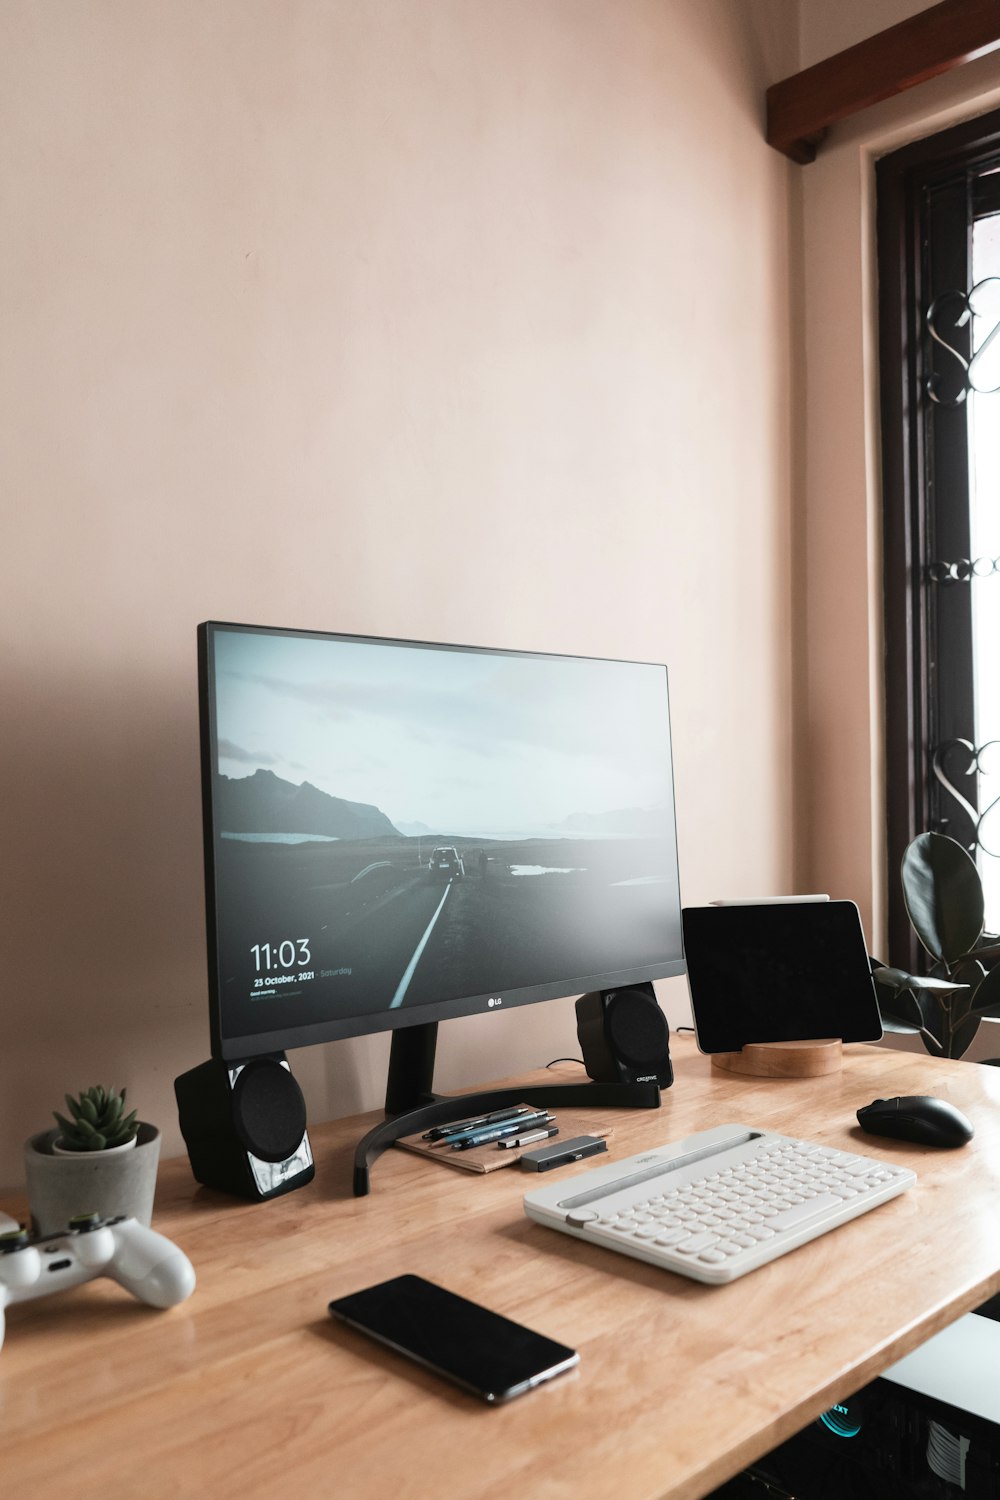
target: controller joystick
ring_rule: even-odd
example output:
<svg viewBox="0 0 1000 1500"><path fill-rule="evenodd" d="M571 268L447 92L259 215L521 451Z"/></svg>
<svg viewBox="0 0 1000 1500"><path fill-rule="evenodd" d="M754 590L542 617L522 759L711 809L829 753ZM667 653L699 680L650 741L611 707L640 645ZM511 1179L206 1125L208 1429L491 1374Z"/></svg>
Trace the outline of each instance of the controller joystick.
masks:
<svg viewBox="0 0 1000 1500"><path fill-rule="evenodd" d="M6 1306L74 1287L99 1276L107 1276L150 1306L167 1309L185 1300L195 1288L195 1273L186 1255L168 1239L132 1218L102 1219L96 1214L77 1215L62 1234L35 1236L6 1216L0 1213L0 1347L4 1336L4 1316Z"/></svg>

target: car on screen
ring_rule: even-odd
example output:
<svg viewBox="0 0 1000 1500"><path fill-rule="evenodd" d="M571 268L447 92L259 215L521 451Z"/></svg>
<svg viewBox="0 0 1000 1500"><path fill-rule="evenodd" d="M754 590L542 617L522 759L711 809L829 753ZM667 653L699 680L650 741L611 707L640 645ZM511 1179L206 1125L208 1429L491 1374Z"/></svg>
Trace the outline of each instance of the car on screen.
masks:
<svg viewBox="0 0 1000 1500"><path fill-rule="evenodd" d="M430 879L443 881L458 878L463 878L465 873L463 860L454 847L450 846L440 846L433 849L429 859L428 874Z"/></svg>

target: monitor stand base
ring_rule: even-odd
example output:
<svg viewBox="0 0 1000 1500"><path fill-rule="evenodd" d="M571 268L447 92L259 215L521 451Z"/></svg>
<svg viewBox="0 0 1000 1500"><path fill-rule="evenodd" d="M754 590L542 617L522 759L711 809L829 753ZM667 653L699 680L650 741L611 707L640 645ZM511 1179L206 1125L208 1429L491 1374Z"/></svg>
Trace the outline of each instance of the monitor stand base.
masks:
<svg viewBox="0 0 1000 1500"><path fill-rule="evenodd" d="M711 1063L714 1068L732 1073L755 1077L796 1078L824 1076L841 1070L843 1062L842 1041L837 1038L797 1042L780 1042L748 1044L739 1051L712 1055Z"/></svg>
<svg viewBox="0 0 1000 1500"><path fill-rule="evenodd" d="M353 1195L364 1196L370 1192L370 1169L377 1157L398 1139L438 1125L522 1103L553 1108L659 1108L660 1090L658 1083L546 1083L528 1086L513 1086L456 1096L437 1095L431 1087L437 1023L427 1023L393 1033L386 1101L387 1118L364 1136L354 1152Z"/></svg>

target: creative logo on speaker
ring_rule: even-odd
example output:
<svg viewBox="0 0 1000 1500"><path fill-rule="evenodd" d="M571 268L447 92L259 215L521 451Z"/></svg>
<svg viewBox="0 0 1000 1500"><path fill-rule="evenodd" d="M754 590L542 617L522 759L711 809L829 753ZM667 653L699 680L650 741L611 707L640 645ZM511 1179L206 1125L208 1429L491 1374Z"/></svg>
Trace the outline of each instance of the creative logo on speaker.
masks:
<svg viewBox="0 0 1000 1500"><path fill-rule="evenodd" d="M502 997L498 996L489 996L487 1002L489 1008L499 1007L503 1005Z"/></svg>

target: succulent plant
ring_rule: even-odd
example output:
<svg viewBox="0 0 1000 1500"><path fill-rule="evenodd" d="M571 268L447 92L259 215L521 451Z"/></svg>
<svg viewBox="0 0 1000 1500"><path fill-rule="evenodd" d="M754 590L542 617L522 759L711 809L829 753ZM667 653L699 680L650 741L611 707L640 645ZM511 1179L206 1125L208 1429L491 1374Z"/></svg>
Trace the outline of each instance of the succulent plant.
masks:
<svg viewBox="0 0 1000 1500"><path fill-rule="evenodd" d="M134 1110L125 1116L126 1089L119 1091L96 1086L86 1090L76 1098L66 1095L66 1103L73 1119L67 1119L57 1111L53 1112L61 1131L59 1145L65 1149L75 1151L101 1151L125 1144L136 1136L139 1127Z"/></svg>

